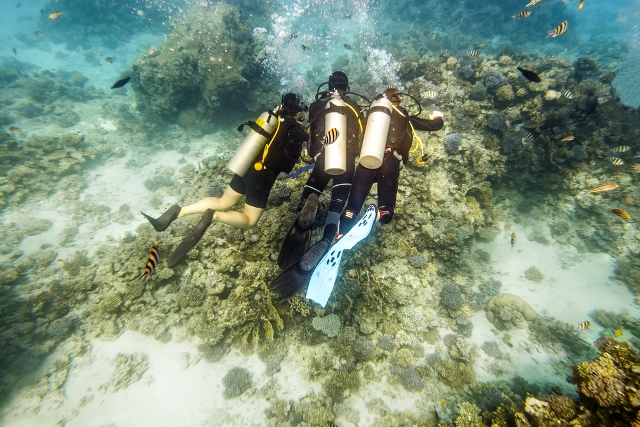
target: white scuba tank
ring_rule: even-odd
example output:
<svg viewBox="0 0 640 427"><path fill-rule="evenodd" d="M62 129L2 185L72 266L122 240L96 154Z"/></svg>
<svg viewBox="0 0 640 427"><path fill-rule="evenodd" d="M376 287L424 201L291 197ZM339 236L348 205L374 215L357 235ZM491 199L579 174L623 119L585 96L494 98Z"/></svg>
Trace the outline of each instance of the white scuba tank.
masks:
<svg viewBox="0 0 640 427"><path fill-rule="evenodd" d="M244 176L248 170L254 163L256 158L263 150L268 141L268 138L252 129L251 129L242 142L228 163L227 166L231 171L240 176ZM269 112L264 112L256 119L255 123L265 132L270 135L274 133L278 123L278 116Z"/></svg>
<svg viewBox="0 0 640 427"><path fill-rule="evenodd" d="M388 135L393 107L392 103L386 98L382 97L371 104L368 115L367 123L362 146L359 163L369 169L378 169L383 163L384 152Z"/></svg>
<svg viewBox="0 0 640 427"><path fill-rule="evenodd" d="M330 175L340 175L346 172L347 163L347 117L345 111L347 107L343 100L336 94L332 94L330 99L325 108L339 111L329 111L325 116L325 135L333 128L337 129L339 133L338 138L332 143L325 147L325 172Z"/></svg>

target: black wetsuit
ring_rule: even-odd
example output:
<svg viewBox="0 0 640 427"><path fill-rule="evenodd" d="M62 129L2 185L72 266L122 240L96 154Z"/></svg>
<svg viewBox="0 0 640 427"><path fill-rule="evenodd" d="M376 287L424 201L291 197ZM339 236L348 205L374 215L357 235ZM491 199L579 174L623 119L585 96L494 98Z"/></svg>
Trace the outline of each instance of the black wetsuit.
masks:
<svg viewBox="0 0 640 427"><path fill-rule="evenodd" d="M260 152L245 175L241 177L235 173L229 185L236 193L246 194L246 204L258 208L264 209L267 204L268 197L277 177L281 172L288 173L292 170L299 158L304 144L308 138L305 128L294 119L288 116L281 117L280 127L272 143L267 148L267 153L261 170L256 170L253 165L263 159L264 151Z"/></svg>
<svg viewBox="0 0 640 427"><path fill-rule="evenodd" d="M369 169L359 164L356 169L346 209L341 215L339 229L339 234L346 234L353 226L357 217L374 182L378 182L378 207L380 214L380 223L385 224L390 222L394 212L400 167L400 161L406 164L413 139L410 122L415 130L428 131L439 131L443 126L442 118L431 120L407 116L406 110L401 107L396 107L402 114L394 109L391 116L391 121L382 165L376 169Z"/></svg>
<svg viewBox="0 0 640 427"><path fill-rule="evenodd" d="M347 123L347 149L346 172L340 175L330 175L325 172L325 151L321 142L325 134L325 124L324 117L326 104L330 101L330 97L322 98L312 103L309 108L310 134L309 155L315 159L315 166L303 189L302 202L312 193L321 194L331 179L333 179L329 212L325 226L323 238L331 241L337 229L338 218L348 198L355 169L355 160L359 153L362 135L360 125L364 125L364 118L356 102L347 96L342 95L342 100L354 109L346 107Z"/></svg>

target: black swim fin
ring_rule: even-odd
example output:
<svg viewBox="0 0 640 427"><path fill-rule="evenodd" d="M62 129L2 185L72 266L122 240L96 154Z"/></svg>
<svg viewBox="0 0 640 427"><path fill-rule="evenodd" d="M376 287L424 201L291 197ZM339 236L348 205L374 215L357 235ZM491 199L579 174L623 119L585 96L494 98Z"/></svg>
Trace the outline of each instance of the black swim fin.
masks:
<svg viewBox="0 0 640 427"><path fill-rule="evenodd" d="M194 247L195 247L213 221L213 217L215 212L213 209L207 209L199 222L194 229L178 246L169 256L167 259L167 265L170 267L175 264Z"/></svg>
<svg viewBox="0 0 640 427"><path fill-rule="evenodd" d="M297 261L279 274L272 282L269 286L269 289L279 294L284 298L288 299L296 294L308 283L313 271L304 271L301 267L300 269L299 261Z"/></svg>
<svg viewBox="0 0 640 427"><path fill-rule="evenodd" d="M304 205L284 239L279 253L277 263L281 269L286 269L298 261L309 247L312 233L312 228L318 208L318 194L312 193L307 198Z"/></svg>
<svg viewBox="0 0 640 427"><path fill-rule="evenodd" d="M312 232L312 228L304 229L297 225L297 220L290 229L282 243L277 261L278 265L281 269L286 269L298 261L307 250L310 244Z"/></svg>
<svg viewBox="0 0 640 427"><path fill-rule="evenodd" d="M140 213L149 221L156 231L164 231L178 216L181 210L180 206L174 203L166 212L156 219L142 212Z"/></svg>

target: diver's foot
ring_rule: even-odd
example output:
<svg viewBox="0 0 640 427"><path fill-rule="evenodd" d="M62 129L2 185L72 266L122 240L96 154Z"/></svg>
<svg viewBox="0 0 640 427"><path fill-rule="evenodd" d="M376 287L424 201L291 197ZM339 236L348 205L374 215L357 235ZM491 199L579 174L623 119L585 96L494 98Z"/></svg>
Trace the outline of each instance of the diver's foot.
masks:
<svg viewBox="0 0 640 427"><path fill-rule="evenodd" d="M153 218L146 214L141 212L144 217L149 221L156 231L164 231L178 216L180 214L181 208L179 205L175 204L166 211L166 212L156 219Z"/></svg>
<svg viewBox="0 0 640 427"><path fill-rule="evenodd" d="M200 221L193 230L178 246L169 256L167 259L167 265L170 267L177 263L177 262L193 248L195 247L213 221L213 217L215 212L213 209L207 209L203 215Z"/></svg>
<svg viewBox="0 0 640 427"><path fill-rule="evenodd" d="M309 271L315 268L322 258L326 253L329 247L330 243L327 239L321 239L312 246L303 256L300 261L300 267L305 271Z"/></svg>
<svg viewBox="0 0 640 427"><path fill-rule="evenodd" d="M307 198L300 212L298 217L297 224L300 228L305 229L311 228L314 223L319 204L318 199L318 194L312 192Z"/></svg>

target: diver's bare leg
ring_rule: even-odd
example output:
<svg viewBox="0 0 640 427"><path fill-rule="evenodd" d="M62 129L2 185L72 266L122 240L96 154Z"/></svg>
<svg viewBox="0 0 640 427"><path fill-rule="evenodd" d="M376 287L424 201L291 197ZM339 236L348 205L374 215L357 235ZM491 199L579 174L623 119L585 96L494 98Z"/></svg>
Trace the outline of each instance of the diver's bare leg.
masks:
<svg viewBox="0 0 640 427"><path fill-rule="evenodd" d="M197 213L202 213L209 209L218 210L227 209L237 204L243 195L237 192L230 187L227 187L221 198L208 197L187 206L182 207L178 218Z"/></svg>
<svg viewBox="0 0 640 427"><path fill-rule="evenodd" d="M243 212L232 211L220 212L216 211L214 217L214 221L233 226L242 229L251 229L256 225L265 209L258 208L245 204Z"/></svg>

